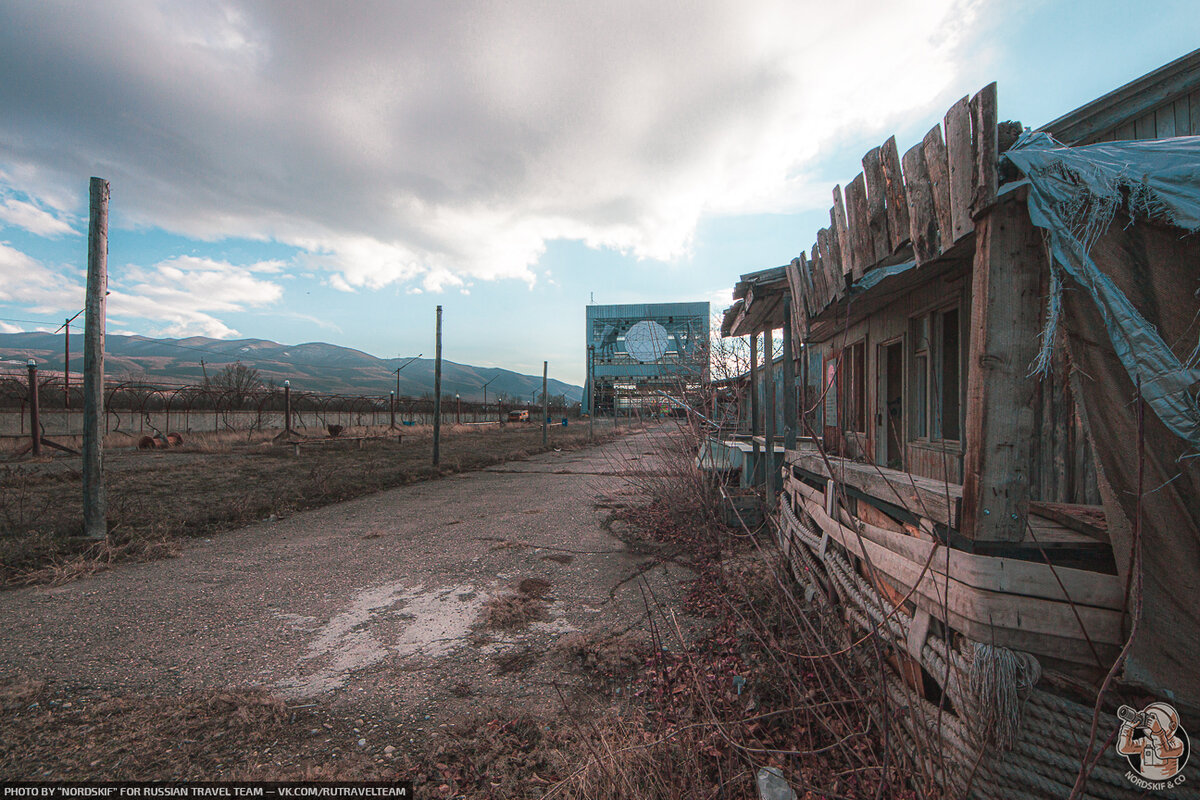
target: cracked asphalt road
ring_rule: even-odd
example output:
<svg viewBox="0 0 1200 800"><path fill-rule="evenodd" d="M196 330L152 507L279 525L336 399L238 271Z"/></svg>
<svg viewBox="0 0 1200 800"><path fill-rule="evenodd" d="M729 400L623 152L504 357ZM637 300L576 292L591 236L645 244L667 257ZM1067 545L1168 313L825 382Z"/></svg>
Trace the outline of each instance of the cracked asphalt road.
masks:
<svg viewBox="0 0 1200 800"><path fill-rule="evenodd" d="M560 704L556 686L571 680L552 644L569 630L638 629L646 615L639 573L661 603L677 601L693 574L684 567L630 548L604 527L596 498L634 492L624 475L652 470L659 432L649 431L586 450L549 453L479 471L403 487L194 542L178 558L123 566L66 585L34 587L0 593L4 632L0 641L0 673L43 679L62 689L159 694L180 690L260 686L299 702L432 714L496 701L547 709ZM549 582L549 618L517 631L488 631L480 626L483 605L529 577ZM530 666L517 673L497 668L497 656L521 652Z"/></svg>

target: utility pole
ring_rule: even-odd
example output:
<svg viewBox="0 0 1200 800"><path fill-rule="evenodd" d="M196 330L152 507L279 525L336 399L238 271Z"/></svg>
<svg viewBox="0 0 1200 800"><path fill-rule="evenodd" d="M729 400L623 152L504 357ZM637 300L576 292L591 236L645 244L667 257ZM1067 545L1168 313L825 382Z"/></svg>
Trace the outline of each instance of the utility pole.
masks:
<svg viewBox="0 0 1200 800"><path fill-rule="evenodd" d="M285 434L292 435L292 418L290 396L290 380L285 380L283 384L284 398Z"/></svg>
<svg viewBox="0 0 1200 800"><path fill-rule="evenodd" d="M542 442L543 446L547 446L548 434L548 395L547 390L548 386L547 382L548 378L548 361L544 361L543 368L543 383L542 392L543 396L542 421Z"/></svg>
<svg viewBox="0 0 1200 800"><path fill-rule="evenodd" d="M438 466L440 459L440 433L441 411L441 381L442 359L442 305L437 305L436 312L435 357L435 383L433 452L432 457L433 466Z"/></svg>
<svg viewBox="0 0 1200 800"><path fill-rule="evenodd" d="M69 396L69 365L70 355L69 326L77 317L84 313L82 309L73 316L65 320L63 326L59 329L64 331L65 338L64 343L64 409L68 411L70 407Z"/></svg>
<svg viewBox="0 0 1200 800"><path fill-rule="evenodd" d="M394 391L390 393L390 401L389 405L390 415L390 423L389 430L392 430L396 428L396 394Z"/></svg>
<svg viewBox="0 0 1200 800"><path fill-rule="evenodd" d="M88 247L88 265L85 312L82 472L84 515L84 536L90 539L103 539L107 538L106 499L103 470L103 434L101 423L104 410L104 347L107 283L107 256L108 208L110 189L108 182L93 176L90 181L90 211Z"/></svg>
<svg viewBox="0 0 1200 800"><path fill-rule="evenodd" d="M39 456L41 452L41 434L37 377L37 362L30 358L27 362L28 373L30 412L31 451L34 456Z"/></svg>

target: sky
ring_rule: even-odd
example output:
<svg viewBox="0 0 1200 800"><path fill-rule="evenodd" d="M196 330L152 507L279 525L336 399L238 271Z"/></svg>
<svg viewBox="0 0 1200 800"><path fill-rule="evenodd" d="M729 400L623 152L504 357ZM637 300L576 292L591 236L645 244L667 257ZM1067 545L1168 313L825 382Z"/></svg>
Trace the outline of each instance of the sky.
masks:
<svg viewBox="0 0 1200 800"><path fill-rule="evenodd" d="M1197 47L1200 19L1194 0L1063 2L1020 0L629 2L250 2L246 0L107 0L103 3L10 0L0 4L0 332L54 330L84 305L90 176L111 182L108 332L163 337L263 338L290 344L322 340L384 357L433 354L435 306L444 307L444 358L536 374L547 359L552 377L583 384L585 304L708 301L720 313L739 274L788 263L827 225L833 184L846 184L860 171L862 154L895 132L901 153L918 141L956 99L997 81L1001 117L1037 127Z"/></svg>

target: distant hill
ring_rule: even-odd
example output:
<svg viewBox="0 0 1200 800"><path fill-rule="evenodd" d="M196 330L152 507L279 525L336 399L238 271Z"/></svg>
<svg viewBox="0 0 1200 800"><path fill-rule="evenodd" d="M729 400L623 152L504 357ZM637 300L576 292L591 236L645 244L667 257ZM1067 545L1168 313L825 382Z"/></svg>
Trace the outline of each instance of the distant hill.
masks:
<svg viewBox="0 0 1200 800"><path fill-rule="evenodd" d="M105 377L169 381L175 383L202 383L205 369L210 376L236 361L258 370L263 380L280 384L287 379L297 389L322 392L384 395L396 388L395 369L410 360L406 358L382 359L354 349L318 342L289 346L262 339L218 340L199 336L183 339L158 339L110 334L106 336ZM476 367L443 360L442 381L443 398L458 393L466 400L482 400L484 382L489 400L503 394L512 400L529 399L534 392L541 393L541 375L525 375L496 367ZM42 369L57 371L63 370L64 336L45 333L0 334L0 361L24 361L33 357ZM434 359L420 358L405 366L399 373L399 394L418 397L434 391ZM565 395L569 402L581 401L583 388L550 378L548 385L550 395ZM71 372L82 372L82 336L72 337Z"/></svg>

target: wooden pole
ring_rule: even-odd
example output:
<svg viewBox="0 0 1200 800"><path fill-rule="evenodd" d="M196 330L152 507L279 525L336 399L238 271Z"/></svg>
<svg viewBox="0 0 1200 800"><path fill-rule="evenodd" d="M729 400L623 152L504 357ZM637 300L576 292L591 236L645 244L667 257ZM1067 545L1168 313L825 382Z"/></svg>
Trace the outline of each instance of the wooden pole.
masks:
<svg viewBox="0 0 1200 800"><path fill-rule="evenodd" d="M394 391L390 393L389 412L390 410L390 429L396 429L396 395Z"/></svg>
<svg viewBox="0 0 1200 800"><path fill-rule="evenodd" d="M435 344L434 429L432 462L434 466L438 466L440 459L441 385L442 355L442 306L438 305L436 309L436 323Z"/></svg>
<svg viewBox="0 0 1200 800"><path fill-rule="evenodd" d="M791 298L790 293L784 295L783 356L783 377L784 413L785 427L783 433L785 449L794 450L796 446L798 422L797 418L795 374L793 344L793 322L791 314Z"/></svg>
<svg viewBox="0 0 1200 800"><path fill-rule="evenodd" d="M1021 542L1026 530L1031 490L1033 413L1036 380L1027 374L1039 346L1041 277L1048 270L1046 248L1040 231L1031 223L1025 201L1028 189L1018 189L981 212L975 223L975 248L967 385L966 438L961 523L962 534L977 540Z"/></svg>
<svg viewBox="0 0 1200 800"><path fill-rule="evenodd" d="M750 479L751 486L758 484L757 466L759 462L760 446L755 438L761 433L758 391L758 333L754 331L751 335L750 348L750 398L752 446L754 467Z"/></svg>
<svg viewBox="0 0 1200 800"><path fill-rule="evenodd" d="M41 455L41 434L37 377L37 365L35 360L29 359L27 363L29 388L30 416L31 449L33 456Z"/></svg>
<svg viewBox="0 0 1200 800"><path fill-rule="evenodd" d="M543 446L547 446L548 436L548 396L547 392L548 384L548 361L544 361L543 366L543 382L542 427L542 442Z"/></svg>
<svg viewBox="0 0 1200 800"><path fill-rule="evenodd" d="M764 459L766 500L768 509L774 509L775 491L778 480L778 474L775 468L774 449L775 442L776 410L775 385L773 363L773 351L774 329L769 327L763 332L764 350L764 374L763 374L765 417L764 433L765 437Z"/></svg>
<svg viewBox="0 0 1200 800"><path fill-rule="evenodd" d="M101 178L92 177L90 181L90 212L88 250L88 267L85 310L82 474L85 538L102 539L107 538L106 499L103 469L103 438L101 419L104 413L104 348L107 283L107 249L109 183Z"/></svg>
<svg viewBox="0 0 1200 800"><path fill-rule="evenodd" d="M285 380L283 385L284 393L284 399L285 433L290 435L292 432L292 418L290 398L290 380Z"/></svg>
<svg viewBox="0 0 1200 800"><path fill-rule="evenodd" d="M70 319L67 319L64 324L64 410L70 410L69 391L69 363L70 353L69 330Z"/></svg>

